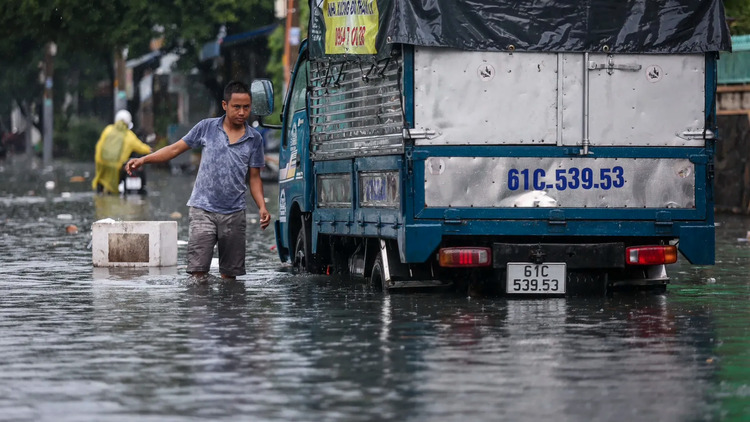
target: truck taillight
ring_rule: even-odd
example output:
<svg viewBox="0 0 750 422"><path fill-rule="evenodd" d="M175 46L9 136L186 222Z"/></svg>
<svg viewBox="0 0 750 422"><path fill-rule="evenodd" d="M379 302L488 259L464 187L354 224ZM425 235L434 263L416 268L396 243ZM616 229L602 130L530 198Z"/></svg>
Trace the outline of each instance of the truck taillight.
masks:
<svg viewBox="0 0 750 422"><path fill-rule="evenodd" d="M632 265L646 265L669 264L677 262L677 246L669 245L667 246L644 246L628 247L626 250L626 263Z"/></svg>
<svg viewBox="0 0 750 422"><path fill-rule="evenodd" d="M491 263L491 249L482 247L453 247L449 248L441 248L439 252L439 263L441 267L470 267L489 266Z"/></svg>

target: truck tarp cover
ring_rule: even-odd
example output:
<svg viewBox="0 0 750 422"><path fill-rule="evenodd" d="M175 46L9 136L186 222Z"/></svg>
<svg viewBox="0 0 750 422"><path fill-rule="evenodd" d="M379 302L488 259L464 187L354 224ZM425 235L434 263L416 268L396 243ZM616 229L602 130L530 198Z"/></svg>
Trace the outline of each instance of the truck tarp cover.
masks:
<svg viewBox="0 0 750 422"><path fill-rule="evenodd" d="M310 29L311 53L314 58L340 56L366 55L380 57L388 56L393 43L484 51L609 52L614 53L695 53L731 50L731 41L721 0L437 0L313 0Z"/></svg>

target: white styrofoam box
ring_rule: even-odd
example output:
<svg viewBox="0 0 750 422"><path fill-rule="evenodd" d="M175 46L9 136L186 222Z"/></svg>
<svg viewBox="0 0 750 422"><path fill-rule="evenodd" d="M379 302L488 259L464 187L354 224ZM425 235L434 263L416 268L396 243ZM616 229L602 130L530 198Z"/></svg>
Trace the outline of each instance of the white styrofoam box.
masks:
<svg viewBox="0 0 750 422"><path fill-rule="evenodd" d="M94 267L123 267L154 266L161 267L177 265L177 221L117 221L106 219L92 223L92 258Z"/></svg>

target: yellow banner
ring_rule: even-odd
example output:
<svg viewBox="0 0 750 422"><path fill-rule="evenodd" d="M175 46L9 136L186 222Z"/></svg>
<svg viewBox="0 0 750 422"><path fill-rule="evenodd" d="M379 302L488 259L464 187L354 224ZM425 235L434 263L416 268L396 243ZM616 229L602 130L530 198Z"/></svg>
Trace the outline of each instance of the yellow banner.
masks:
<svg viewBox="0 0 750 422"><path fill-rule="evenodd" d="M376 41L379 23L379 15L377 7L377 0L323 0L323 12L326 28L325 54L377 54Z"/></svg>

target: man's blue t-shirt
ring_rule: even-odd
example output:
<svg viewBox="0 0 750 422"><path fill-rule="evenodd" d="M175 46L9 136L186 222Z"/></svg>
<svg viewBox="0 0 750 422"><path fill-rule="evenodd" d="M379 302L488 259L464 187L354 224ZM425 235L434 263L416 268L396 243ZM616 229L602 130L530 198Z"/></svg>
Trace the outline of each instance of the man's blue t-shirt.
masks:
<svg viewBox="0 0 750 422"><path fill-rule="evenodd" d="M245 134L234 144L229 144L229 139L223 128L224 115L223 117L204 119L197 124L182 138L190 148L202 147L202 156L194 187L187 205L215 213L228 214L246 209L246 192L248 185L249 167L264 167L264 153L261 135L245 122Z"/></svg>

